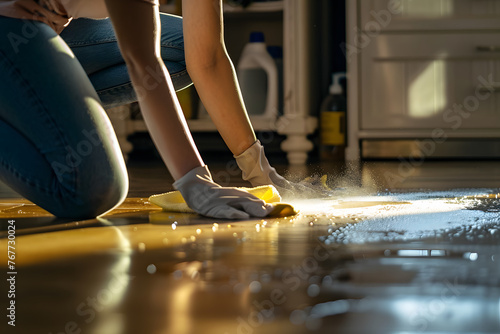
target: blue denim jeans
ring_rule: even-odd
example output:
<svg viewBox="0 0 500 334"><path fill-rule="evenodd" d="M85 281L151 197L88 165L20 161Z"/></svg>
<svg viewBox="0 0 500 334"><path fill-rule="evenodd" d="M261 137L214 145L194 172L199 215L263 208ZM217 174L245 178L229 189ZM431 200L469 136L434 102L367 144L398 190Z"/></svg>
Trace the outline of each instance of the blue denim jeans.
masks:
<svg viewBox="0 0 500 334"><path fill-rule="evenodd" d="M24 197L59 217L79 219L95 217L112 209L123 201L128 191L128 177L124 161L112 126L103 108L134 102L136 98L109 19L103 20L78 19L72 22L60 36L44 23L0 16L0 180ZM181 18L162 15L162 55L177 90L191 83L187 74L184 58Z"/></svg>
<svg viewBox="0 0 500 334"><path fill-rule="evenodd" d="M136 96L131 84L125 64L119 50L113 28L109 19L101 20L79 19L72 22L60 35L71 49L81 64L97 92L104 107L108 108L136 101ZM191 84L191 80L186 69L182 29L182 18L161 13L161 56L171 76L175 89L179 90Z"/></svg>

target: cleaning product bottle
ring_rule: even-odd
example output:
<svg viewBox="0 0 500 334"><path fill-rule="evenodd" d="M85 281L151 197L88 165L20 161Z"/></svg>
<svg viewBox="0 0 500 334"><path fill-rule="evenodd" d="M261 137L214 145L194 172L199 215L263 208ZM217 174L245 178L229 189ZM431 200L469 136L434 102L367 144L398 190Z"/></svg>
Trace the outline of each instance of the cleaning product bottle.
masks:
<svg viewBox="0 0 500 334"><path fill-rule="evenodd" d="M321 106L320 123L321 148L320 153L322 160L336 160L343 159L346 141L346 113L347 105L342 86L340 84L339 80L347 75L342 72L332 74L332 83L329 89L329 93L323 101Z"/></svg>
<svg viewBox="0 0 500 334"><path fill-rule="evenodd" d="M183 112L186 119L190 119L193 118L193 94L194 86L190 86L188 87L176 92L177 97L180 104Z"/></svg>
<svg viewBox="0 0 500 334"><path fill-rule="evenodd" d="M278 73L275 61L268 52L264 40L264 34L261 32L252 32L250 36L250 42L246 44L244 48L237 66L237 73L239 80L241 90L247 111L250 116L262 116L268 118L275 118L278 112Z"/></svg>

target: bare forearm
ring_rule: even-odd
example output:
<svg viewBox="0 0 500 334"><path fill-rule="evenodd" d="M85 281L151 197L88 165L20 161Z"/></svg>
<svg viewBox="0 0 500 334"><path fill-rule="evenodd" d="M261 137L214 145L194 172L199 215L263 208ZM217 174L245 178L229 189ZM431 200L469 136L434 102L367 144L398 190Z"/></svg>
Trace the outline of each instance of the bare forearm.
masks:
<svg viewBox="0 0 500 334"><path fill-rule="evenodd" d="M220 52L211 66L196 67L194 64L190 69L190 75L194 83L204 105L211 117L219 132L233 154L237 155L241 153L256 141L255 134L248 118L242 98L232 62L224 52Z"/></svg>
<svg viewBox="0 0 500 334"><path fill-rule="evenodd" d="M233 66L227 54L224 43L222 0L183 0L183 22L186 60L188 70L203 103L224 140L233 154L238 155L252 145L256 140L254 132L249 120L242 100Z"/></svg>
<svg viewBox="0 0 500 334"><path fill-rule="evenodd" d="M128 65L129 71L133 85L138 93L138 98L142 113L147 126L153 140L162 158L173 177L177 180L195 167L202 166L203 162L196 148L179 105L175 96L175 92L169 76L166 69L161 60L156 60L147 65L135 66L131 64ZM154 77L149 73L157 73ZM149 66L150 71L146 71Z"/></svg>
<svg viewBox="0 0 500 334"><path fill-rule="evenodd" d="M132 83L137 93L140 106L147 126L153 140L162 158L173 177L177 180L196 167L202 166L203 162L198 153L175 95L175 91L166 67L160 57L160 41L159 14L158 7L145 2L130 0L105 0L106 6L111 18L121 51L126 63ZM133 26L129 23L133 21Z"/></svg>

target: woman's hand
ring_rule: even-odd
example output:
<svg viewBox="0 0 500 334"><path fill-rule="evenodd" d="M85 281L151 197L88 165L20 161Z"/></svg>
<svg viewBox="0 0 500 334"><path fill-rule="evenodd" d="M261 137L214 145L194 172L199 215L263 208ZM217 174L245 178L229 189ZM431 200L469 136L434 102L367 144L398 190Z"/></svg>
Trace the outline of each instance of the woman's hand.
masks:
<svg viewBox="0 0 500 334"><path fill-rule="evenodd" d="M207 167L202 167L197 167L175 182L174 187L181 192L184 199L190 208L199 213L206 216L215 218L238 219L247 219L251 217L266 217L275 207L245 191L235 188L227 187L223 187L213 182L211 175Z"/></svg>
<svg viewBox="0 0 500 334"><path fill-rule="evenodd" d="M252 186L271 185L275 186L283 197L306 198L322 197L328 194L329 190L326 186L319 183L315 185L311 182L294 183L289 181L277 173L275 169L269 163L265 155L264 148L259 141L257 141L241 154L237 156L234 156L238 165L242 171L242 175L243 179L250 182Z"/></svg>

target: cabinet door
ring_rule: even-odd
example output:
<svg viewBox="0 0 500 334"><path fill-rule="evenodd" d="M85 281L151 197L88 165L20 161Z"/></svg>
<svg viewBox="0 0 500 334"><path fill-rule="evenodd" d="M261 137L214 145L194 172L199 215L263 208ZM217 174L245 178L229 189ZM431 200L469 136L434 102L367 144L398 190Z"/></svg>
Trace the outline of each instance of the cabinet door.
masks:
<svg viewBox="0 0 500 334"><path fill-rule="evenodd" d="M500 0L358 0L360 11L361 24L360 29L367 31L379 30L436 30L481 29L496 29L500 28Z"/></svg>
<svg viewBox="0 0 500 334"><path fill-rule="evenodd" d="M361 51L361 129L426 129L439 128L456 130L463 129L500 129L500 92L495 91L500 87L500 34L394 34L380 35Z"/></svg>

